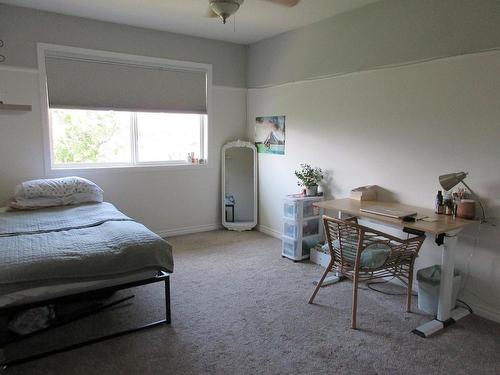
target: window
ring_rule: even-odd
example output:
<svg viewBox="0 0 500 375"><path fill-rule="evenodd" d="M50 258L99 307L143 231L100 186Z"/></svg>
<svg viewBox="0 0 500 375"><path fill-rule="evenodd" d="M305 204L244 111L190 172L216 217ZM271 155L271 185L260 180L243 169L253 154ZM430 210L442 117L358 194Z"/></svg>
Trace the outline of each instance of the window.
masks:
<svg viewBox="0 0 500 375"><path fill-rule="evenodd" d="M207 64L55 45L38 43L38 60L42 100L48 104L43 110L47 116L43 117L47 137L45 143L46 171L66 169L187 165L191 157L206 164L208 143L207 131L210 119L209 108L212 79L212 66Z"/></svg>
<svg viewBox="0 0 500 375"><path fill-rule="evenodd" d="M200 114L167 113L161 112L138 112L82 109L50 108L51 143L52 167L57 168L119 167L124 166L187 164L188 153L193 153L195 159L205 159L204 143L206 115Z"/></svg>

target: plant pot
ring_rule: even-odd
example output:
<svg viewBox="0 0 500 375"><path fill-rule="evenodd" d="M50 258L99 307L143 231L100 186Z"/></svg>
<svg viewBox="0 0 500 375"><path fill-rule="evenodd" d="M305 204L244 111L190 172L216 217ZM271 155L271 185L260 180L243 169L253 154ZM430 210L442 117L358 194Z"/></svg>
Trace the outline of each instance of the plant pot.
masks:
<svg viewBox="0 0 500 375"><path fill-rule="evenodd" d="M316 185L317 186L312 186L306 187L306 196L316 196L318 191L318 186Z"/></svg>

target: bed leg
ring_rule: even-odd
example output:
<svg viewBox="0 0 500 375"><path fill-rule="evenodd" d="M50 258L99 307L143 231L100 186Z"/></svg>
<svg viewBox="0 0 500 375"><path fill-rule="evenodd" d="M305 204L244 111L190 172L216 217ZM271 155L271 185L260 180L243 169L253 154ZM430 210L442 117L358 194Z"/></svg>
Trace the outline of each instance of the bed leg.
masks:
<svg viewBox="0 0 500 375"><path fill-rule="evenodd" d="M165 280L165 313L166 315L165 320L166 324L171 324L171 316L170 297L170 276L168 276Z"/></svg>

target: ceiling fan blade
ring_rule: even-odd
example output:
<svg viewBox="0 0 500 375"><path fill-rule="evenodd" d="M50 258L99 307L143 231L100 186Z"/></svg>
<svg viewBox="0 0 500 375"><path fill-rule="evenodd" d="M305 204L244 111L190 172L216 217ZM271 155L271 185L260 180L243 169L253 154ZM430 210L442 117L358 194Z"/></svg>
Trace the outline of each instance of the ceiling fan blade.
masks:
<svg viewBox="0 0 500 375"><path fill-rule="evenodd" d="M292 7L298 4L300 0L263 0L266 1L271 2L277 4L277 5L281 5L289 7Z"/></svg>

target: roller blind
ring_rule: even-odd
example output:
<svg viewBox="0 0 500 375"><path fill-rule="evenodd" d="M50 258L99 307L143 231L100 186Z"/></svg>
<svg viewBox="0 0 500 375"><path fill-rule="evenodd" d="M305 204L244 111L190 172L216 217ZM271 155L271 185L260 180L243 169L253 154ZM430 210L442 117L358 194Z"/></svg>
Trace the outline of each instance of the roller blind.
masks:
<svg viewBox="0 0 500 375"><path fill-rule="evenodd" d="M62 57L46 57L46 68L49 104L52 107L67 107L140 111L178 112L183 113L198 113L203 114L207 112L206 99L206 72L198 71L176 70L175 68L153 67L118 62L86 60Z"/></svg>

